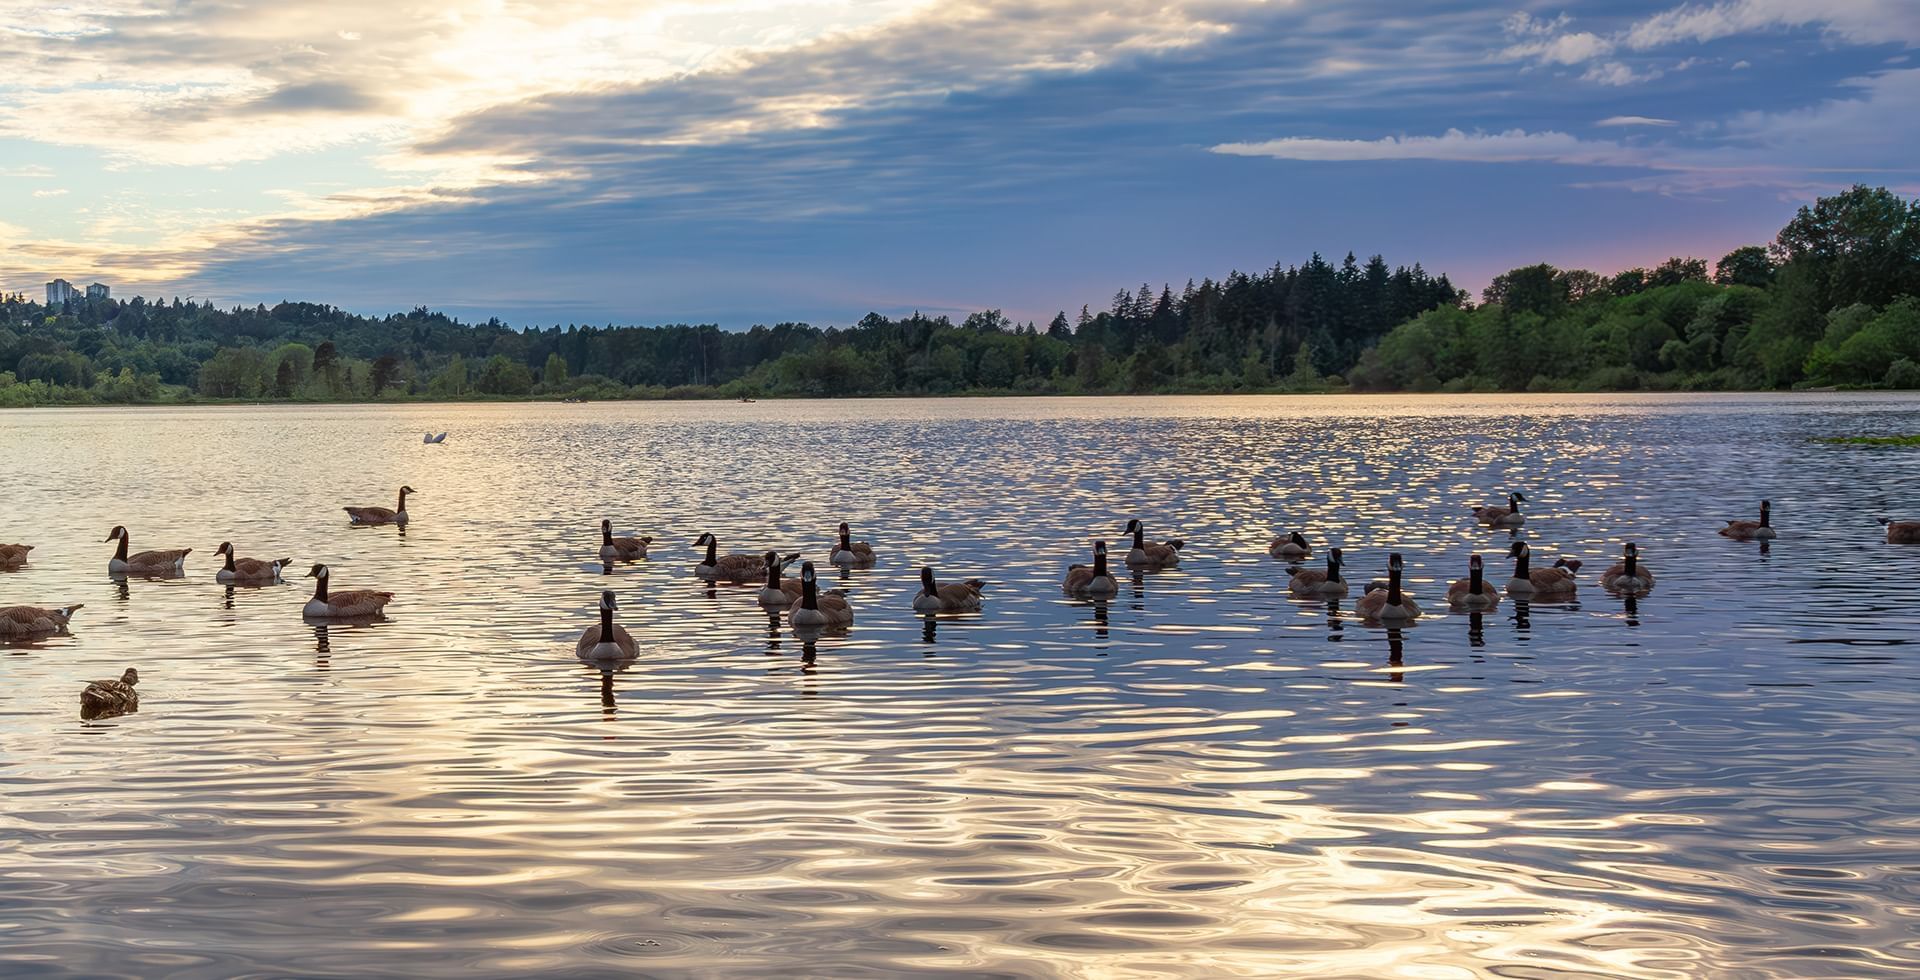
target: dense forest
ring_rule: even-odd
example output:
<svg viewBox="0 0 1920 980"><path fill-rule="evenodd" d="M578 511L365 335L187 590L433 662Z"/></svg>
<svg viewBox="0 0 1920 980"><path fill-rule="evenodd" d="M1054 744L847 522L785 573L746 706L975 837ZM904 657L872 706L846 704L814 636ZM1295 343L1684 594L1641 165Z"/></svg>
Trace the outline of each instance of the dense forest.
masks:
<svg viewBox="0 0 1920 980"><path fill-rule="evenodd" d="M1381 257L1307 263L1184 285L1119 291L1106 309L1020 324L991 309L964 318L869 315L846 329L787 323L729 332L712 325L510 327L496 320L470 325L426 309L374 318L300 301L225 310L181 300L76 300L51 309L19 295L0 297L0 406L187 401L804 396L1369 390L1745 389L1816 385L1920 386L1920 206L1883 189L1858 187L1803 208L1770 245L1738 248L1714 265L1687 257L1610 276L1537 264L1497 276L1478 301L1419 266L1390 268Z"/></svg>

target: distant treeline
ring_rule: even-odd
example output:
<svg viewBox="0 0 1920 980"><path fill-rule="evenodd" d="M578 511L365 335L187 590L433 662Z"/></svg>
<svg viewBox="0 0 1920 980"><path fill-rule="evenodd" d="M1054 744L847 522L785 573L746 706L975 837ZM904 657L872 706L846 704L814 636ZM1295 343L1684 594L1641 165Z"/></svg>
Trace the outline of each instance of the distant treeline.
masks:
<svg viewBox="0 0 1920 980"><path fill-rule="evenodd" d="M496 319L471 325L425 309L367 318L309 302L224 310L180 300L75 300L52 310L17 295L0 299L0 405L224 399L330 401L389 399L934 395L960 393L1078 393L1375 390L1539 390L1657 388L1772 388L1809 384L1920 386L1920 206L1882 189L1856 188L1803 209L1771 245L1739 248L1710 269L1699 259L1678 259L1608 277L1538 264L1496 278L1477 305L1443 276L1349 255L1337 266L1316 255L1302 265L1115 294L1107 309L1018 325L992 309L964 318L869 315L847 329L785 323L735 332L708 325L511 328Z"/></svg>

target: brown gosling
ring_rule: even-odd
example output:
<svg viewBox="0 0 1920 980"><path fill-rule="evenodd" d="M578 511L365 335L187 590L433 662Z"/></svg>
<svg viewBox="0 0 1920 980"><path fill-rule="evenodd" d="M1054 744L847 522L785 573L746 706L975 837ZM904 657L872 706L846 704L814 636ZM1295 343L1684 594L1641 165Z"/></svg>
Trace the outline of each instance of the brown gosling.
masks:
<svg viewBox="0 0 1920 980"><path fill-rule="evenodd" d="M842 521L838 526L838 538L829 558L830 562L838 567L857 568L869 567L875 563L875 553L866 541L851 541L849 525Z"/></svg>
<svg viewBox="0 0 1920 980"><path fill-rule="evenodd" d="M1295 560L1311 556L1311 545L1298 530L1283 536L1273 538L1269 547L1269 555L1275 559Z"/></svg>
<svg viewBox="0 0 1920 980"><path fill-rule="evenodd" d="M26 563L28 559L28 554L35 546L20 544L0 544L0 568L16 568Z"/></svg>
<svg viewBox="0 0 1920 980"><path fill-rule="evenodd" d="M268 561L235 557L231 542L222 542L216 550L216 556L225 555L225 566L216 572L216 581L223 583L255 583L268 584L278 581L283 570L291 565L291 557Z"/></svg>
<svg viewBox="0 0 1920 980"><path fill-rule="evenodd" d="M775 551L768 551L763 556L766 574L765 583L755 596L761 605L782 608L789 607L801 597L803 590L802 583L796 578L783 578L785 567L799 556L795 554L786 556L784 560Z"/></svg>
<svg viewBox="0 0 1920 980"><path fill-rule="evenodd" d="M1081 596L1111 596L1119 591L1118 581L1109 572L1107 546L1104 541L1095 541L1094 561L1091 566L1076 563L1070 566L1063 582L1063 590L1069 594Z"/></svg>
<svg viewBox="0 0 1920 980"><path fill-rule="evenodd" d="M95 720L138 712L138 694L135 688L139 678L137 670L129 666L118 680L101 680L90 682L81 695L81 715L84 720Z"/></svg>
<svg viewBox="0 0 1920 980"><path fill-rule="evenodd" d="M1131 519L1124 531L1133 535L1133 544L1127 556L1126 563L1131 568L1160 569L1176 567L1180 559L1180 551L1184 546L1184 540L1170 539L1161 543L1149 542L1145 540L1143 523L1137 519Z"/></svg>
<svg viewBox="0 0 1920 980"><path fill-rule="evenodd" d="M1576 591L1577 584L1574 576L1581 564L1576 560L1560 558L1549 568L1533 569L1530 563L1530 546L1524 541L1514 542L1509 554L1515 561L1515 569L1506 586L1507 593L1520 597L1533 596L1566 596Z"/></svg>
<svg viewBox="0 0 1920 980"><path fill-rule="evenodd" d="M943 585L937 584L932 566L923 566L921 573L921 591L913 598L913 608L918 612L927 613L969 611L975 611L981 608L981 592L987 583L981 579L968 579L961 582Z"/></svg>
<svg viewBox="0 0 1920 980"><path fill-rule="evenodd" d="M762 556L742 554L718 555L717 539L710 533L704 533L693 543L697 547L704 545L706 549L705 558L693 568L695 576L711 581L721 581L733 584L747 584L757 579L764 568Z"/></svg>
<svg viewBox="0 0 1920 980"><path fill-rule="evenodd" d="M1289 591L1296 596L1337 598L1348 594L1349 588L1341 573L1343 562L1343 549L1337 547L1329 549L1325 570L1313 569L1301 569L1291 576L1288 583Z"/></svg>
<svg viewBox="0 0 1920 980"><path fill-rule="evenodd" d="M607 561L619 560L630 561L647 558L648 554L648 546L653 539L649 537L615 537L612 533L611 520L603 519L601 523L602 543L599 554L601 559Z"/></svg>
<svg viewBox="0 0 1920 980"><path fill-rule="evenodd" d="M404 525L408 523L407 498L409 494L418 493L409 486L404 486L399 489L397 506L394 510L382 507L347 507L343 508L349 515L351 524L357 526Z"/></svg>
<svg viewBox="0 0 1920 980"><path fill-rule="evenodd" d="M1468 577L1454 581L1447 590L1446 597L1450 605L1471 609L1483 609L1492 607L1498 604L1501 594L1492 583L1485 580L1483 560L1479 554L1470 556Z"/></svg>
<svg viewBox="0 0 1920 980"><path fill-rule="evenodd" d="M1403 561L1400 553L1392 553L1389 557L1389 574L1385 588L1369 588L1355 604L1354 609L1363 619L1378 621L1403 621L1415 619L1421 615L1421 611L1411 596L1405 594L1402 589Z"/></svg>
<svg viewBox="0 0 1920 980"><path fill-rule="evenodd" d="M1886 527L1885 542L1891 544L1920 544L1920 521L1895 521L1885 518L1879 518L1880 523Z"/></svg>
<svg viewBox="0 0 1920 980"><path fill-rule="evenodd" d="M1601 573L1599 581L1604 589L1615 592L1642 593L1650 591L1654 584L1654 575L1650 568L1639 563L1637 547L1633 542L1627 542L1624 547L1624 558Z"/></svg>
<svg viewBox="0 0 1920 980"><path fill-rule="evenodd" d="M0 636L29 636L59 632L66 629L74 612L85 604L74 604L64 607L46 608L27 606L15 606L0 608Z"/></svg>
<svg viewBox="0 0 1920 980"><path fill-rule="evenodd" d="M818 588L814 565L811 561L803 563L801 575L802 595L788 610L789 625L796 628L823 627L850 625L853 621L853 612L843 592L839 590L821 592Z"/></svg>
<svg viewBox="0 0 1920 980"><path fill-rule="evenodd" d="M1471 509L1477 522L1492 528L1507 528L1523 526L1525 518L1521 511L1521 505L1526 499L1521 492L1510 492L1508 496L1508 503L1506 507L1497 507L1476 506Z"/></svg>
<svg viewBox="0 0 1920 980"><path fill-rule="evenodd" d="M129 554L129 536L125 526L115 526L105 540L118 542L117 551L109 563L109 574L161 575L176 574L184 572L184 560L193 549L153 550Z"/></svg>
<svg viewBox="0 0 1920 980"><path fill-rule="evenodd" d="M615 593L611 590L604 590L601 595L599 606L599 622L583 631L576 644L576 657L585 660L627 660L637 657L637 644L630 634L613 620L613 613L618 608Z"/></svg>
<svg viewBox="0 0 1920 980"><path fill-rule="evenodd" d="M381 615L385 606L394 599L395 593L372 590L357 590L338 592L329 592L330 571L325 564L314 564L306 576L316 579L315 595L303 606L303 616L313 618L355 618Z"/></svg>
<svg viewBox="0 0 1920 980"><path fill-rule="evenodd" d="M1723 536L1738 540L1769 540L1777 537L1777 533L1770 523L1770 501L1764 500L1760 503L1759 521L1728 520L1725 527L1719 529L1718 533Z"/></svg>

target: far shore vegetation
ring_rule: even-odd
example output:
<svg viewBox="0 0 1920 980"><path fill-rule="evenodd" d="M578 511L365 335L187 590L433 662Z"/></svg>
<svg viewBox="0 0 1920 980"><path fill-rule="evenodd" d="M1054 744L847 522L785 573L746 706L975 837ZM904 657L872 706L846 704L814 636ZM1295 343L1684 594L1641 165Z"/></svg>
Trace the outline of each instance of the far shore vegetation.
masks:
<svg viewBox="0 0 1920 980"><path fill-rule="evenodd" d="M869 315L845 329L789 322L730 332L713 325L511 327L496 319L471 325L426 309L372 318L304 301L226 309L175 299L72 299L53 309L17 294L0 298L0 405L421 401L1376 391L1503 392L1780 390L1798 388L1920 389L1920 205L1883 188L1855 187L1802 208L1770 244L1738 247L1715 263L1684 257L1610 276L1541 264L1507 271L1476 299L1418 265L1391 267L1380 257L1308 262L1184 284L1121 290L1103 310L1062 311L1045 324L1013 322L994 309L963 318Z"/></svg>
<svg viewBox="0 0 1920 980"><path fill-rule="evenodd" d="M1880 446L1909 446L1920 447L1920 434L1896 436L1842 436L1818 438L1814 441L1832 444Z"/></svg>

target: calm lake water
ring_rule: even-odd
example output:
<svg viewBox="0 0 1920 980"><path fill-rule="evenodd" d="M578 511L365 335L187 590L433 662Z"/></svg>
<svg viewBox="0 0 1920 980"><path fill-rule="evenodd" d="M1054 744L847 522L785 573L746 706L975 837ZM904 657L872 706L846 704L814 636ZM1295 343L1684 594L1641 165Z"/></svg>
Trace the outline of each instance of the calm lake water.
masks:
<svg viewBox="0 0 1920 980"><path fill-rule="evenodd" d="M0 975L56 975L1421 977L1909 976L1920 970L1920 548L1883 545L1874 515L1920 517L1920 451L1810 444L1810 436L1920 430L1916 397L1807 395L891 401L16 411L0 414L0 540L37 544L30 566L0 575L0 605L85 603L69 635L0 648ZM730 551L797 550L823 563L842 518L881 555L843 580L859 618L849 633L803 644L737 588L710 589L690 576L702 530ZM1578 603L1449 615L1438 596L1477 550L1504 583L1507 534L1475 528L1467 511L1511 489L1527 493L1535 553L1586 558ZM1350 579L1384 575L1387 551L1401 550L1430 617L1391 631L1284 593L1285 568L1264 553L1273 530L1295 528L1346 548ZM230 538L243 556L329 562L335 587L397 591L384 624L315 628L300 617L311 583L233 590L214 583L214 546ZM1133 517L1189 545L1179 569L1134 578L1107 604L1063 597L1062 570ZM607 675L572 655L603 586L616 589L642 656ZM990 580L984 612L927 621L909 609L918 563ZM129 527L135 549L193 547L184 579L117 583L105 573L112 525ZM141 671L139 714L83 723L79 690L130 665ZM1628 538L1660 576L1654 593L1630 604L1595 583ZM596 558L599 519L655 538L652 559L605 573ZM402 482L417 488L409 528L348 529L342 505L390 505ZM1765 496L1783 535L1767 550L1714 535L1724 518L1749 518Z"/></svg>

